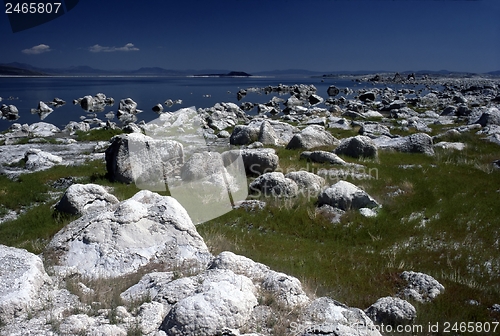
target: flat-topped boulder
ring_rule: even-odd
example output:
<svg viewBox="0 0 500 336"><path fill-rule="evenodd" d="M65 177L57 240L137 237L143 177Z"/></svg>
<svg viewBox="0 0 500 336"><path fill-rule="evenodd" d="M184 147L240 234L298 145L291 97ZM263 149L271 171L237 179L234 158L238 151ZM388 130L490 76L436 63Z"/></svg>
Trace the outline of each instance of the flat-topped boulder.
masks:
<svg viewBox="0 0 500 336"><path fill-rule="evenodd" d="M300 158L312 161L313 162L323 163L327 163L339 165L346 165L347 163L335 153L324 151L305 151L300 154Z"/></svg>
<svg viewBox="0 0 500 336"><path fill-rule="evenodd" d="M429 155L434 155L434 150L432 137L425 133L417 133L404 137L391 138L386 136L382 136L372 140L379 149L389 150L393 150L401 152L414 153L421 153Z"/></svg>

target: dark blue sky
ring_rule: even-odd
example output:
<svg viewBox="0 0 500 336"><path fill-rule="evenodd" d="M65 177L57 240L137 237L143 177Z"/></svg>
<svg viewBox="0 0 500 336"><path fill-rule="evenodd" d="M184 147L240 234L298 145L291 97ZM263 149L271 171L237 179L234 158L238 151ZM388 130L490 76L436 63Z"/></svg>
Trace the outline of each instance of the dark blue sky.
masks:
<svg viewBox="0 0 500 336"><path fill-rule="evenodd" d="M81 0L75 8L61 17L38 27L12 34L6 14L0 12L0 63L20 62L42 67L64 67L86 65L103 69L133 69L156 66L171 69L222 69L252 72L264 70L297 68L320 71L388 70L392 71L445 69L455 71L484 72L500 70L500 0L461 1L409 0L208 0L201 1L138 0Z"/></svg>

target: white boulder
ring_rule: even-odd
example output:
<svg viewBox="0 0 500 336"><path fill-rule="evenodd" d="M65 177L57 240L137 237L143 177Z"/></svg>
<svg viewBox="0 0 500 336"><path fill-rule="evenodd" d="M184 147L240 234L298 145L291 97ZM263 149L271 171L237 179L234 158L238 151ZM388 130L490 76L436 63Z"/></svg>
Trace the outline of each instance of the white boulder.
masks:
<svg viewBox="0 0 500 336"><path fill-rule="evenodd" d="M63 273L68 271L77 273L90 278L104 277L109 278L129 274L137 271L140 267L159 261L168 266L174 267L191 264L202 266L208 264L211 256L202 238L197 232L185 209L173 198L156 194L144 189L131 198L116 205L111 209L100 212L92 212L71 223L55 235L47 247L48 251L55 252L58 257L58 269Z"/></svg>

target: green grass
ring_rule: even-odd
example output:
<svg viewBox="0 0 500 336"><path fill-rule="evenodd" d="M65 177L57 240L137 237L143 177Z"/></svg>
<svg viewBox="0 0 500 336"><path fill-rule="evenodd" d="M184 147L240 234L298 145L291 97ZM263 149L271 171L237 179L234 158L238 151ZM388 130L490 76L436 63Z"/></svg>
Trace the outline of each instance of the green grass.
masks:
<svg viewBox="0 0 500 336"><path fill-rule="evenodd" d="M106 129L102 128L104 129L94 129L87 132L80 131L76 131L76 140L79 141L108 141L114 136L118 135L123 134L123 131L119 129Z"/></svg>
<svg viewBox="0 0 500 336"><path fill-rule="evenodd" d="M446 290L431 303L422 304L412 301L418 312L416 324L499 320L500 315L487 309L495 303L500 303L500 208L498 204L500 185L500 170L494 169L491 163L500 156L499 146L483 140L472 132L445 137L439 140L464 142L467 146L464 151L452 151L436 150L436 156L381 151L375 160L344 158L348 162L363 164L368 169L376 169L378 179L349 180L363 188L384 206L376 218L366 218L354 211L347 212L339 224L333 224L315 212L317 199L268 200L268 206L261 212L234 211L196 227L214 254L227 250L249 257L274 269L298 277L309 292L321 296L329 296L346 304L364 309L381 297L396 294L403 285L398 275L404 270L419 271L433 276L445 286ZM45 171L20 176L19 181L11 181L0 175L0 213L15 210L26 209L17 220L0 224L0 243L24 248L39 254L53 235L74 218L56 213L50 208L55 201L49 200L48 192L54 191L50 184L59 178L71 176L78 178L78 183L94 183L114 188L113 194L123 201L139 191L133 184L111 183L107 177L104 161L92 161L82 166L74 167L57 166ZM341 168L337 166L309 162L299 159L301 151L276 148L282 172L304 169L316 172L320 169ZM354 131L332 131L351 136L358 132ZM480 304L474 307L466 302L472 299ZM436 126L434 132L443 132L446 127ZM406 169L401 165L415 165ZM322 150L331 150L335 147L327 147ZM390 195L399 190L399 195Z"/></svg>
<svg viewBox="0 0 500 336"><path fill-rule="evenodd" d="M378 179L351 181L361 186L384 206L377 218L366 218L350 210L339 224L332 224L315 213L315 199L302 199L282 203L281 207L269 206L262 212L247 213L243 210L235 211L196 227L215 254L225 249L247 256L272 268L299 277L310 291L322 296L326 295L349 305L365 309L381 297L396 294L402 285L398 275L404 270L419 271L433 276L445 286L446 290L433 303L421 304L411 301L417 308L418 316L415 323L425 324L448 321L489 321L500 318L500 314L492 313L488 308L495 303L500 303L500 208L498 204L498 192L500 184L500 171L493 169L491 163L500 156L499 146L486 142L471 132L442 139L448 141L462 141L468 145L463 152L437 150L435 157L418 154L380 152L378 160L362 160L346 159L378 170ZM281 166L315 170L328 165L308 163L298 159L300 151L278 149ZM466 302L472 299L478 301L480 306L472 306ZM422 213L422 218L409 219L411 214ZM399 189L404 192L397 196L387 195ZM400 165L421 165L406 170Z"/></svg>
<svg viewBox="0 0 500 336"><path fill-rule="evenodd" d="M48 192L56 190L50 186L59 178L71 176L77 178L78 183L93 183L113 188L113 193L118 199L123 200L129 198L139 191L134 184L124 184L111 182L107 179L105 165L103 161L92 161L80 166L56 166L48 170L22 175L15 181L10 180L4 176L0 176L0 213L6 214L8 210L25 211L17 219L0 224L0 244L24 248L31 252L38 253L42 252L45 246L49 242L53 235L68 223L76 218L55 212L51 207L57 200L50 199Z"/></svg>

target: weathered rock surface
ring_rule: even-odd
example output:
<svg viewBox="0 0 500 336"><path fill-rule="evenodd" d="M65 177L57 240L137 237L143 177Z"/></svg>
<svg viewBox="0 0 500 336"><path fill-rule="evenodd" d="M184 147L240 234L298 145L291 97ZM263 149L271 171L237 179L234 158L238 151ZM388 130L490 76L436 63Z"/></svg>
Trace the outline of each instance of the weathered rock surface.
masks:
<svg viewBox="0 0 500 336"><path fill-rule="evenodd" d="M313 173L305 171L299 171L295 172L286 173L285 177L294 181L298 185L299 190L302 194L307 196L318 195L325 183L325 179Z"/></svg>
<svg viewBox="0 0 500 336"><path fill-rule="evenodd" d="M301 307L311 301L302 288L300 281L294 277L278 272L270 270L268 266L256 262L246 257L237 255L231 252L226 251L219 254L213 261L210 267L212 269L227 269L237 274L243 275L249 278L257 287L257 289L264 290L269 293L285 307L292 308Z"/></svg>
<svg viewBox="0 0 500 336"><path fill-rule="evenodd" d="M37 107L37 112L42 113L50 113L54 111L51 107L48 106L45 102L41 101L39 101L38 108Z"/></svg>
<svg viewBox="0 0 500 336"><path fill-rule="evenodd" d="M42 287L52 282L46 273L43 266L42 261L39 257L25 250L6 246L0 244L0 265L2 265L0 273L0 323L3 325L12 321L12 319L26 315L31 311L42 308L39 301Z"/></svg>
<svg viewBox="0 0 500 336"><path fill-rule="evenodd" d="M91 112L98 112L103 111L106 105L114 105L114 99L110 97L106 97L106 95L102 93L98 93L94 96L88 95L78 99L74 100L74 104L79 104L85 110Z"/></svg>
<svg viewBox="0 0 500 336"><path fill-rule="evenodd" d="M76 122L72 121L66 125L65 129L70 135L74 135L77 131L87 132L90 130L90 126L89 123L83 122Z"/></svg>
<svg viewBox="0 0 500 336"><path fill-rule="evenodd" d="M359 134L367 136L371 138L376 138L380 136L381 135L392 137L390 130L388 127L379 123L368 123L368 122L363 124L359 131Z"/></svg>
<svg viewBox="0 0 500 336"><path fill-rule="evenodd" d="M380 206L373 198L360 188L346 181L340 181L326 189L319 195L318 202L318 207L325 204L344 210L366 208L372 208Z"/></svg>
<svg viewBox="0 0 500 336"><path fill-rule="evenodd" d="M395 150L400 152L417 153L423 153L429 155L434 155L433 141L431 137L424 133L417 133L405 137L393 138L382 136L372 140L379 149L384 149Z"/></svg>
<svg viewBox="0 0 500 336"><path fill-rule="evenodd" d="M269 148L264 148L260 149L259 148L255 149L246 149L242 150L230 151L227 154L223 154L223 157L227 156L228 154L234 156L236 154L241 154L243 161L246 173L253 175L260 175L266 173L275 171L279 165L279 157L275 153L277 152L273 149Z"/></svg>
<svg viewBox="0 0 500 336"><path fill-rule="evenodd" d="M31 171L36 171L48 169L55 165L63 162L62 157L57 156L50 153L45 152L39 149L29 149L25 154L24 160L25 160L25 168Z"/></svg>
<svg viewBox="0 0 500 336"><path fill-rule="evenodd" d="M327 163L339 165L346 165L347 163L342 159L335 154L331 152L323 151L315 151L311 152L309 151L305 151L300 154L301 159L302 158L314 162L323 163Z"/></svg>
<svg viewBox="0 0 500 336"><path fill-rule="evenodd" d="M391 325L393 326L410 324L415 319L417 314L415 307L408 302L402 299L393 297L384 297L379 299L364 312L374 321L380 324Z"/></svg>
<svg viewBox="0 0 500 336"><path fill-rule="evenodd" d="M258 141L265 145L277 146L280 145L280 140L278 135L275 131L274 129L268 121L263 121L260 128L258 137Z"/></svg>
<svg viewBox="0 0 500 336"><path fill-rule="evenodd" d="M286 123L274 120L269 120L260 118L256 118L247 125L236 125L230 139L230 143L233 145L248 145L256 141L262 142L263 144L268 145L284 146L288 143L295 133L299 133L299 129Z"/></svg>
<svg viewBox="0 0 500 336"><path fill-rule="evenodd" d="M456 150L460 151L464 150L466 146L464 143L460 142L441 142L434 144L435 149L436 148L439 148L447 150Z"/></svg>
<svg viewBox="0 0 500 336"><path fill-rule="evenodd" d="M211 256L203 240L196 230L186 211L175 199L143 190L131 198L116 205L112 209L97 213L90 213L71 223L54 236L46 249L57 256L60 271L74 272L90 278L108 277L116 277L137 271L141 267L159 261L174 266L190 263L205 265L209 260Z"/></svg>
<svg viewBox="0 0 500 336"><path fill-rule="evenodd" d="M60 129L54 125L49 123L42 122L38 122L31 125L30 126L30 132L32 136L37 137L50 137L55 135L56 133L60 132Z"/></svg>
<svg viewBox="0 0 500 336"><path fill-rule="evenodd" d="M222 252L211 261L210 269L225 269L230 270L236 274L243 275L249 278L256 284L261 284L267 274L271 271L269 267L263 264L255 262L251 259L244 256L234 254L233 252L226 251Z"/></svg>
<svg viewBox="0 0 500 336"><path fill-rule="evenodd" d="M358 136L346 138L341 141L339 146L335 149L335 153L339 155L345 155L356 158L364 157L369 158L373 158L377 157L378 153L377 148L375 144L368 136L359 135Z"/></svg>
<svg viewBox="0 0 500 336"><path fill-rule="evenodd" d="M398 294L401 296L411 298L417 301L422 302L426 302L434 300L435 298L445 290L444 286L432 277L426 274L418 272L409 271L405 271L399 276L407 282L407 286Z"/></svg>
<svg viewBox="0 0 500 336"><path fill-rule="evenodd" d="M2 104L0 107L0 116L9 120L15 120L19 118L19 112L16 106L14 105L8 105Z"/></svg>
<svg viewBox="0 0 500 336"><path fill-rule="evenodd" d="M286 147L289 149L296 149L300 148L305 149L312 149L317 147L338 145L339 141L333 137L330 133L326 131L324 127L317 125L310 125L305 128L301 133L295 134Z"/></svg>
<svg viewBox="0 0 500 336"><path fill-rule="evenodd" d="M295 181L287 178L280 172L272 172L261 175L252 182L250 184L249 188L251 192L261 193L266 196L281 197L296 197L298 194L298 186Z"/></svg>
<svg viewBox="0 0 500 336"><path fill-rule="evenodd" d="M296 330L296 335L306 336L311 335L326 335L347 336L352 335L369 336L380 336L381 334L373 323L362 310L348 307L332 299L326 297L322 297L315 300L303 310L299 318L302 323L293 326L300 326L300 330Z"/></svg>
<svg viewBox="0 0 500 336"><path fill-rule="evenodd" d="M257 211L263 210L265 208L267 203L263 201L255 200L242 200L244 201L235 202L234 206L232 207L235 209L240 209L240 208L244 209L248 212Z"/></svg>
<svg viewBox="0 0 500 336"><path fill-rule="evenodd" d="M376 93L371 91L367 91L367 92L360 94L358 98L362 101L365 102L371 102L375 101L376 97Z"/></svg>
<svg viewBox="0 0 500 336"><path fill-rule="evenodd" d="M94 184L72 184L65 192L60 201L54 206L58 211L73 214L83 215L87 213L104 210L119 202L117 198L106 191L104 187Z"/></svg>
<svg viewBox="0 0 500 336"><path fill-rule="evenodd" d="M214 270L209 272L204 279L201 278L202 283L194 293L187 297L182 299L170 310L162 324L161 329L165 331L168 335L191 336L208 336L215 335L224 328L238 329L244 325L249 319L254 307L258 304L254 292L254 287L250 279L241 275L237 275L228 270Z"/></svg>
<svg viewBox="0 0 500 336"><path fill-rule="evenodd" d="M17 163L21 160L25 160L25 154L30 151L37 150L57 156L62 158L62 163L66 165L77 165L82 164L87 160L102 159L102 155L94 152L96 146L96 142L89 142L87 143L50 144L39 143L16 145L8 145L0 146L0 165L4 166L4 173L10 178L14 178L23 173L28 173L33 172L26 167L10 166L11 165ZM55 159L55 164L59 164L59 159ZM48 163L49 167L53 162L49 160ZM33 157L34 160L36 158L32 153Z"/></svg>
<svg viewBox="0 0 500 336"><path fill-rule="evenodd" d="M310 302L310 299L304 291L300 282L297 278L288 275L280 272L272 271L267 273L262 282L262 288L267 291L272 292L277 302L282 305L289 308L294 308L301 307Z"/></svg>
<svg viewBox="0 0 500 336"><path fill-rule="evenodd" d="M230 140L230 145L247 145L258 140L259 134L259 129L247 126L248 125L236 125L231 135Z"/></svg>
<svg viewBox="0 0 500 336"><path fill-rule="evenodd" d="M500 125L500 111L498 108L492 107L482 114L480 118L475 123L479 124L484 127L486 126L495 125Z"/></svg>
<svg viewBox="0 0 500 336"><path fill-rule="evenodd" d="M220 131L230 127L234 127L238 122L240 120L248 120L244 111L239 108L236 104L232 103L217 103L211 108L205 109L203 110L206 114L205 118L208 126L216 130Z"/></svg>
<svg viewBox="0 0 500 336"><path fill-rule="evenodd" d="M181 178L185 181L199 180L211 175L223 173L224 165L223 159L220 153L214 152L202 152L200 153L196 153L191 156L181 168Z"/></svg>
<svg viewBox="0 0 500 336"><path fill-rule="evenodd" d="M111 139L111 144L106 151L105 157L106 161L106 167L111 179L121 182L128 183L134 183L145 186L152 190L165 190L165 178L170 174L178 170L184 162L184 151L182 143L172 140L158 140L139 133L132 133L116 136Z"/></svg>
<svg viewBox="0 0 500 336"><path fill-rule="evenodd" d="M124 113L134 114L139 112L137 109L137 103L133 100L131 98L128 98L120 100L119 106L119 110L117 111Z"/></svg>

